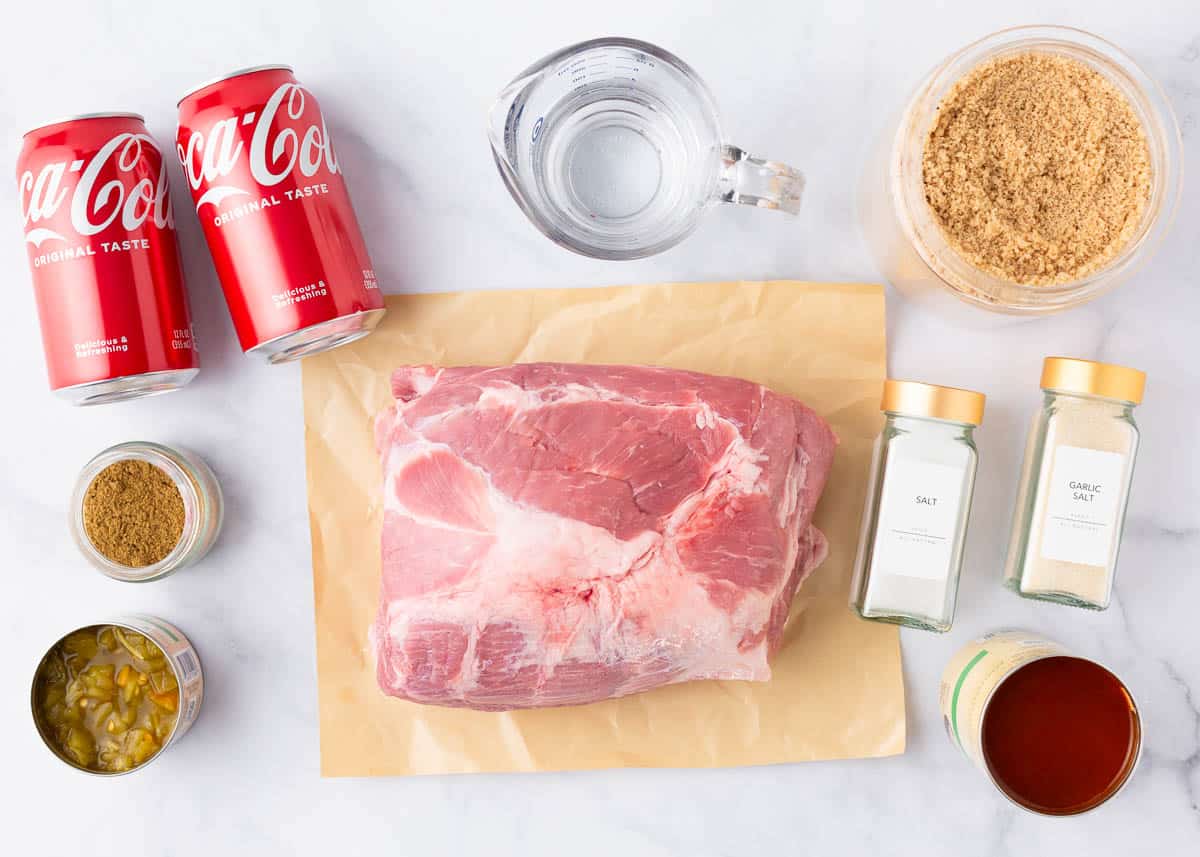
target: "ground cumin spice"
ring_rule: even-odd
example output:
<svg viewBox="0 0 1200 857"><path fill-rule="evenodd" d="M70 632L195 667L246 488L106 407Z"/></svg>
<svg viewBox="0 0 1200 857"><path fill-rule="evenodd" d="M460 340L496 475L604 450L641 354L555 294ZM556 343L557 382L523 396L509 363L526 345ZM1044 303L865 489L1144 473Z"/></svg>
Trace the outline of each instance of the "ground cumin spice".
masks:
<svg viewBox="0 0 1200 857"><path fill-rule="evenodd" d="M85 532L96 550L112 562L132 568L154 565L167 557L179 542L183 532L185 511L181 493L171 478L160 468L142 460L126 459L107 466L90 482L83 499L83 519Z"/></svg>
<svg viewBox="0 0 1200 857"><path fill-rule="evenodd" d="M1151 193L1151 163L1146 133L1128 99L1107 77L1079 60L1047 53L1028 52L986 61L957 83L942 101L923 153L923 180L926 199L948 243L969 264L995 277L1026 285L1053 285L1078 280L1101 269L1122 251L1137 231Z"/></svg>

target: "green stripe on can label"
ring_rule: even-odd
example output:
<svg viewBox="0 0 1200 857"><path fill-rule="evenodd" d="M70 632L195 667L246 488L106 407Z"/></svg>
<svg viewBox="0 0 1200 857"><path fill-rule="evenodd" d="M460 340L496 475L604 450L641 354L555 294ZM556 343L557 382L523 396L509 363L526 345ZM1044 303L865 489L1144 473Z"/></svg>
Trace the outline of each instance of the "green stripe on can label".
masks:
<svg viewBox="0 0 1200 857"><path fill-rule="evenodd" d="M961 690L970 671L978 664L980 660L988 654L987 650L983 649L966 664L957 680L953 692L951 702L951 723L954 737L960 748L965 751L962 744L958 726L958 702Z"/></svg>

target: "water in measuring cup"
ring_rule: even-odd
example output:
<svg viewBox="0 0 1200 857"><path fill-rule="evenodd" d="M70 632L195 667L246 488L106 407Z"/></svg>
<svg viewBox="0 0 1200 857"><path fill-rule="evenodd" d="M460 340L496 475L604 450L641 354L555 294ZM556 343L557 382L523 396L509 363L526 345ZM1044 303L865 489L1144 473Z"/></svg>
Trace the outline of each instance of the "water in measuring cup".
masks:
<svg viewBox="0 0 1200 857"><path fill-rule="evenodd" d="M536 132L532 162L535 184L564 231L586 233L601 239L652 242L656 233L666 234L680 218L681 207L695 208L705 192L700 186L711 179L712 171L707 159L716 156L710 147L698 152L698 136L686 116L650 94L606 81L578 88L545 116Z"/></svg>

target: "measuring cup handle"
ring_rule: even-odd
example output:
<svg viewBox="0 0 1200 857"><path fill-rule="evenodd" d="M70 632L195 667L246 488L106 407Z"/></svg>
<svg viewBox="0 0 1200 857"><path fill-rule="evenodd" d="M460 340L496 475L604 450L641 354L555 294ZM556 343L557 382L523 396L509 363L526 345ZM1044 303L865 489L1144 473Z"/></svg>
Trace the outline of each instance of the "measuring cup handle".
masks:
<svg viewBox="0 0 1200 857"><path fill-rule="evenodd" d="M724 202L747 204L763 208L781 210L795 215L799 210L804 181L802 174L793 168L780 162L754 158L736 146L726 144L722 148L722 170L718 187L718 197Z"/></svg>

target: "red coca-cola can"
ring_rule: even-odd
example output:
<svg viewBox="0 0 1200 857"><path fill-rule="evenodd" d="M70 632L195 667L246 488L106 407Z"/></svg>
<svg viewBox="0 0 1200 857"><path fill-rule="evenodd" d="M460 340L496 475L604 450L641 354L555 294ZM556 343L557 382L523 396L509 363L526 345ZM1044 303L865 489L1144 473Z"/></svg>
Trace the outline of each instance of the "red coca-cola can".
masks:
<svg viewBox="0 0 1200 857"><path fill-rule="evenodd" d="M238 71L194 89L181 100L177 149L243 351L262 354L272 363L285 362L344 344L369 334L384 315L384 303L319 104L311 92L299 84L289 66L272 65Z"/></svg>
<svg viewBox="0 0 1200 857"><path fill-rule="evenodd" d="M177 243L163 155L147 132L142 116L132 113L101 113L71 117L26 132L16 168L19 198L51 389L75 405L98 404L173 391L193 380L199 367Z"/></svg>

